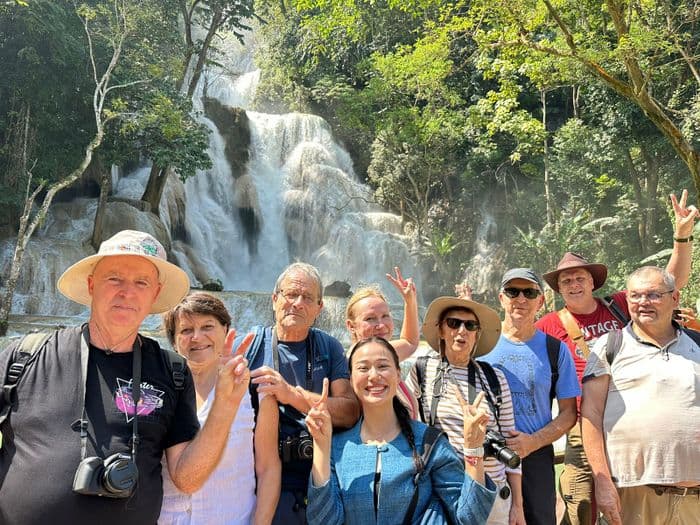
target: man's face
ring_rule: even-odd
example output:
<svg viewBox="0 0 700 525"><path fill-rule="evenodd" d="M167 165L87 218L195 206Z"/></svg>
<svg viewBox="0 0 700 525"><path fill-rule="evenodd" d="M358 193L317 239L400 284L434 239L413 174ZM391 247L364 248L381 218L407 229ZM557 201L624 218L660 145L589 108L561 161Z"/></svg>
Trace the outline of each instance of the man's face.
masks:
<svg viewBox="0 0 700 525"><path fill-rule="evenodd" d="M655 272L648 272L640 275L630 280L627 287L627 298L631 319L637 325L649 328L670 326L674 308L677 308L679 300L679 291L671 290L664 283L661 275Z"/></svg>
<svg viewBox="0 0 700 525"><path fill-rule="evenodd" d="M302 272L291 272L281 281L280 291L272 295L276 324L282 330L292 331L304 337L321 311L323 304L319 299L320 291L314 279Z"/></svg>
<svg viewBox="0 0 700 525"><path fill-rule="evenodd" d="M558 277L558 281L559 291L566 304L577 304L587 302L593 299L593 289L594 285L593 278L590 272L581 268L576 269L561 271Z"/></svg>
<svg viewBox="0 0 700 525"><path fill-rule="evenodd" d="M138 327L149 313L161 289L158 272L155 266L145 258L133 256L124 255L105 257L98 262L91 276L88 277L88 290L92 297L91 310L91 315L107 329L117 329L121 327L132 329Z"/></svg>
<svg viewBox="0 0 700 525"><path fill-rule="evenodd" d="M544 298L538 286L534 283L525 279L514 279L507 282L503 288L499 293L499 300L505 312L506 317L511 319L515 324L530 323L534 324L536 314L543 305ZM521 290L525 290L530 289L539 292L537 296L532 299L526 298ZM517 291L519 292L516 297L511 298L506 294L505 289L511 293Z"/></svg>

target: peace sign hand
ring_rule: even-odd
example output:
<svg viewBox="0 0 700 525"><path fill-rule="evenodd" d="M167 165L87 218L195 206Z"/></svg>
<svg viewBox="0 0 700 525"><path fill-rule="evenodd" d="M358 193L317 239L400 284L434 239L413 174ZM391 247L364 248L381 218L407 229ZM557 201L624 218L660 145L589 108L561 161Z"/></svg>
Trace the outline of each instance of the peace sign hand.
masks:
<svg viewBox="0 0 700 525"><path fill-rule="evenodd" d="M472 406L465 400L460 391L456 389L457 397L462 409L463 417L464 448L477 448L483 445L486 430L486 426L489 420L489 416L485 409L480 407L485 395L484 391L479 392Z"/></svg>
<svg viewBox="0 0 700 525"><path fill-rule="evenodd" d="M386 274L387 279L392 283L402 296L405 302L414 301L417 299L416 287L413 278L404 279L399 268L400 267L394 267L395 277L390 274Z"/></svg>
<svg viewBox="0 0 700 525"><path fill-rule="evenodd" d="M679 202L674 193L670 195L675 217L675 225L674 236L677 238L686 238L692 235L695 218L700 217L700 213L695 205L687 205L688 191L683 189Z"/></svg>
<svg viewBox="0 0 700 525"><path fill-rule="evenodd" d="M329 394L329 382L328 378L324 378L322 392L320 398L313 403L305 419L308 430L314 441L314 447L318 447L325 451L329 451L332 435L332 425L330 413L327 406L327 402Z"/></svg>
<svg viewBox="0 0 700 525"><path fill-rule="evenodd" d="M219 360L219 374L216 385L216 397L224 396L230 402L239 403L247 389L250 378L250 371L248 368L248 362L244 355L254 339L254 334L250 333L246 335L236 352L232 354L232 348L236 333L232 328L227 334L224 347L224 353Z"/></svg>

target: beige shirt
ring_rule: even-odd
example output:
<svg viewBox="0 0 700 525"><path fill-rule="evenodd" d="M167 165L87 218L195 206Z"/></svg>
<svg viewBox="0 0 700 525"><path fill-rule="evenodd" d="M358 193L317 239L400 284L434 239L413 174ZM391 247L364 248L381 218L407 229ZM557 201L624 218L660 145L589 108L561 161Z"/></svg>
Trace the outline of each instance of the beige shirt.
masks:
<svg viewBox="0 0 700 525"><path fill-rule="evenodd" d="M652 484L673 484L690 481L700 482L700 350L690 337L678 330L678 337L662 348L641 341L628 326L623 331L622 345L610 367L605 357L608 334L599 339L590 355L584 372L583 381L603 375L611 375L603 421L604 437L611 474L617 486L624 487Z"/></svg>

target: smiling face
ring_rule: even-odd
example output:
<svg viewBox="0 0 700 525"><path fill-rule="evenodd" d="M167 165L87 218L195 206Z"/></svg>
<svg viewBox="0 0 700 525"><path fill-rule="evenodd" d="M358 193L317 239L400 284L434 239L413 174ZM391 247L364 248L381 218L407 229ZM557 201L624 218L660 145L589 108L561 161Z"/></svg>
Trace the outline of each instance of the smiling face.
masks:
<svg viewBox="0 0 700 525"><path fill-rule="evenodd" d="M219 358L222 354L224 347L224 341L229 328L212 315L190 314L179 314L175 324L175 350L186 358L189 366L194 371L214 369L218 367Z"/></svg>
<svg viewBox="0 0 700 525"><path fill-rule="evenodd" d="M320 313L323 305L320 299L320 292L318 284L310 275L300 271L292 271L280 282L279 291L272 295L276 324L279 339L286 342L302 341L307 337L309 330Z"/></svg>
<svg viewBox="0 0 700 525"><path fill-rule="evenodd" d="M589 313L590 307L595 308L596 304L593 295L594 281L590 272L581 268L562 271L558 276L558 281L559 291L567 306L574 312Z"/></svg>
<svg viewBox="0 0 700 525"><path fill-rule="evenodd" d="M351 383L355 394L363 406L376 406L388 403L390 406L393 401L400 378L400 374L396 354L391 352L384 344L378 341L369 341L358 348L351 354L350 361Z"/></svg>
<svg viewBox="0 0 700 525"><path fill-rule="evenodd" d="M388 305L385 300L377 296L368 296L354 304L350 313L352 317L346 320L346 325L351 335L351 340L353 343L359 340L374 336L381 337L388 340L393 335L394 325L392 317Z"/></svg>
<svg viewBox="0 0 700 525"><path fill-rule="evenodd" d="M441 322L439 326L439 331L440 339L444 340L445 356L451 364L462 366L466 366L469 362L480 332L479 330L471 331L467 329L467 325L473 326L473 322L478 324L478 319L473 312L462 309L453 309L443 313ZM451 328L448 324L454 324L461 321L456 328Z"/></svg>
<svg viewBox="0 0 700 525"><path fill-rule="evenodd" d="M530 324L534 324L536 314L542 306L544 301L544 297L541 293L533 299L527 299L522 292L513 298L509 298L502 289L498 296L507 318L513 325L520 326ZM503 288L512 288L523 289L530 288L539 290L539 287L534 283L525 279L518 278L512 280L505 284Z"/></svg>
<svg viewBox="0 0 700 525"><path fill-rule="evenodd" d="M149 314L161 288L157 269L153 264L144 258L136 256L122 255L101 258L88 278L88 290L92 298L91 307L91 319L96 320L105 331L114 335L136 331L145 318Z"/></svg>

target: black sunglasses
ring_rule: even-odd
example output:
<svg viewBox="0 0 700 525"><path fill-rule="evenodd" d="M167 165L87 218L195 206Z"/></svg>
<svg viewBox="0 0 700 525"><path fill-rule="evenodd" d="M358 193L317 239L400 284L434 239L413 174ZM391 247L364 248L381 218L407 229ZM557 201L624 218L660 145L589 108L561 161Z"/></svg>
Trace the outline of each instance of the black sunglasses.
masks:
<svg viewBox="0 0 700 525"><path fill-rule="evenodd" d="M509 298L513 299L517 297L521 292L526 299L531 300L537 298L541 293L538 289L534 288L524 288L524 289L513 287L508 287L503 289L504 294Z"/></svg>
<svg viewBox="0 0 700 525"><path fill-rule="evenodd" d="M480 329L480 325L478 321L470 319L469 320L465 320L449 317L444 319L445 324L451 329L459 329L463 324L467 331L473 332Z"/></svg>

